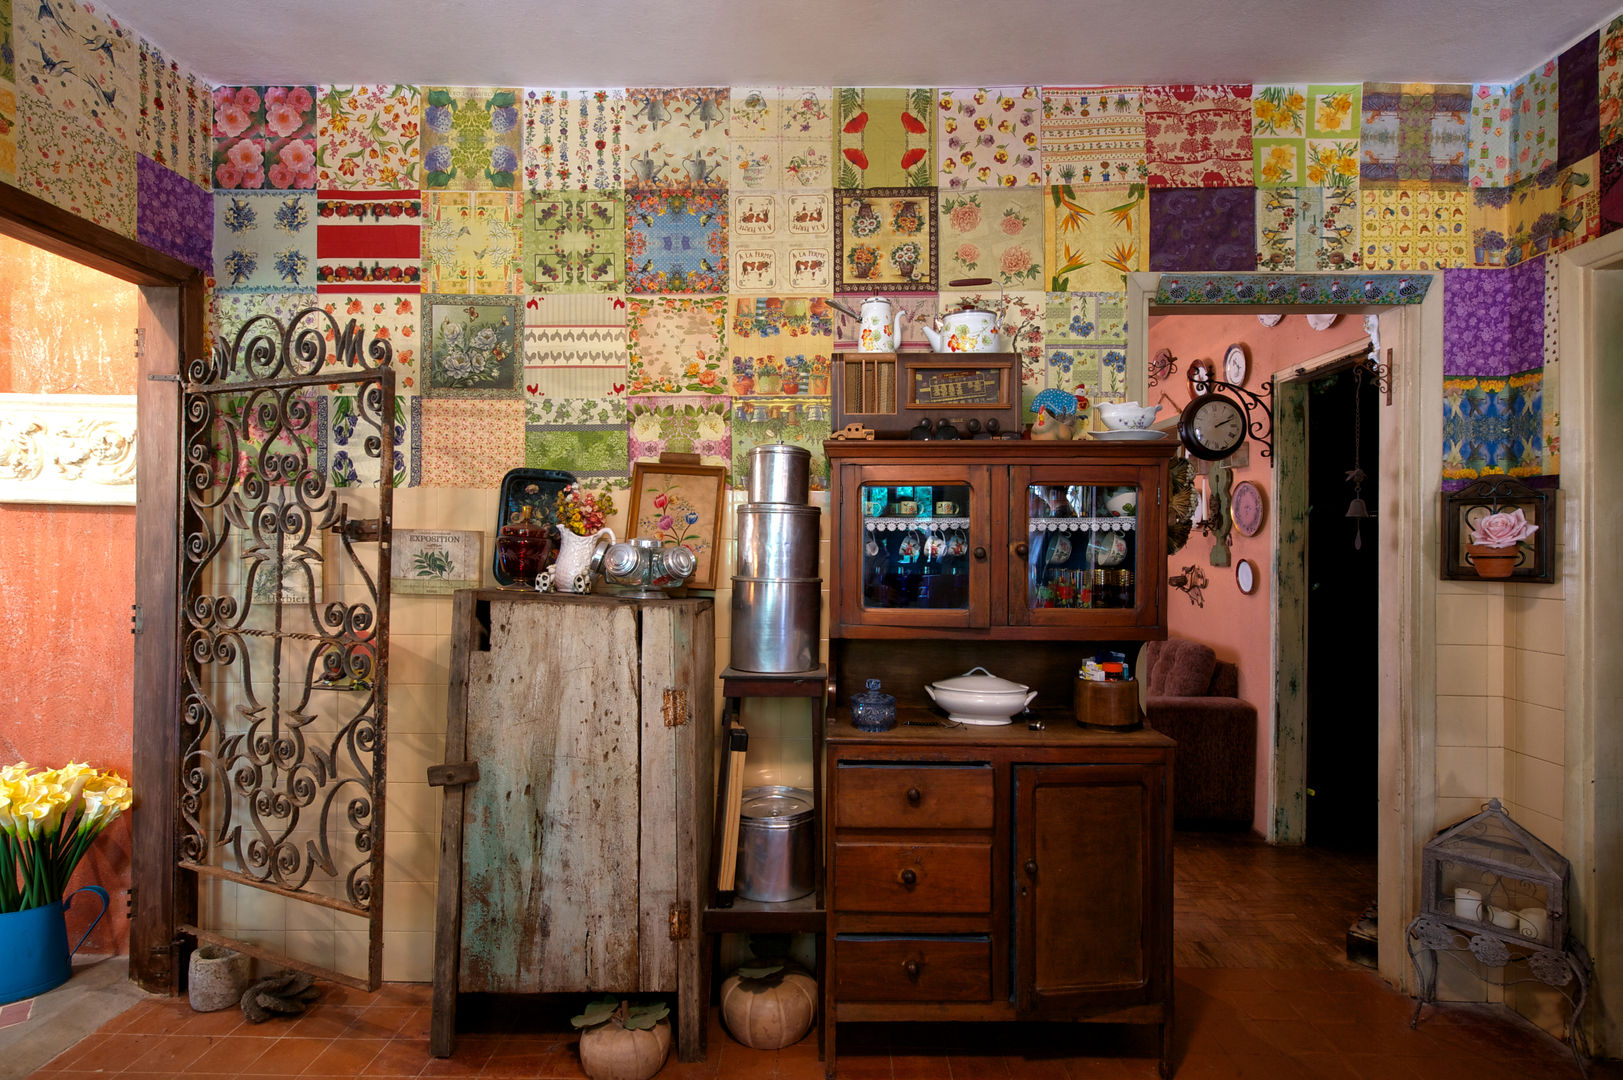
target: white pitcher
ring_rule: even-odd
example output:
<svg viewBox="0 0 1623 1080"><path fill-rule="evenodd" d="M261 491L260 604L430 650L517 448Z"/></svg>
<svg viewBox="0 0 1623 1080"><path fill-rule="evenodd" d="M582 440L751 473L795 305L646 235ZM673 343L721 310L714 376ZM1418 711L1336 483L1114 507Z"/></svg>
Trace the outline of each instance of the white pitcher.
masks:
<svg viewBox="0 0 1623 1080"><path fill-rule="evenodd" d="M900 346L902 335L901 325L908 313L904 310L897 310L892 316L892 306L888 298L876 296L865 300L861 307L858 349L864 352L896 352Z"/></svg>
<svg viewBox="0 0 1623 1080"><path fill-rule="evenodd" d="M560 527L560 548L553 567L542 575L543 581L538 587L547 592L546 584L550 584L553 592L586 593L590 591L594 557L600 546L604 548L616 542L615 533L605 526L596 532L584 536ZM544 580L550 572L550 582Z"/></svg>

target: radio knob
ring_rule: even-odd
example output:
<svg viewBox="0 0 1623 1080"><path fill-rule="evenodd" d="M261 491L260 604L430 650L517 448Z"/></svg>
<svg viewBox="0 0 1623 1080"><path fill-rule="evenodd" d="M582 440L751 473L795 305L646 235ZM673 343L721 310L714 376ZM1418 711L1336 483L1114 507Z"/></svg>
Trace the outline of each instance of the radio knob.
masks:
<svg viewBox="0 0 1623 1080"><path fill-rule="evenodd" d="M985 423L986 431L990 434L995 436L1000 432L1001 428L1000 422L994 417L990 417Z"/></svg>

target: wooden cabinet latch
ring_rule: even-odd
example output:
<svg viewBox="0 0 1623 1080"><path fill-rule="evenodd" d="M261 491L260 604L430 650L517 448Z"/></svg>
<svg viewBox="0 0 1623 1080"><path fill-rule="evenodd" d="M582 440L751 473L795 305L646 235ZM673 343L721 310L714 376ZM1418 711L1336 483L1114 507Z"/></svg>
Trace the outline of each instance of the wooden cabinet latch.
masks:
<svg viewBox="0 0 1623 1080"><path fill-rule="evenodd" d="M688 940L691 931L690 916L687 904L683 902L674 902L671 906L669 914L669 940L677 941Z"/></svg>
<svg viewBox="0 0 1623 1080"><path fill-rule="evenodd" d="M664 727L684 727L689 721L688 695L685 689L666 688L663 692L662 713Z"/></svg>
<svg viewBox="0 0 1623 1080"><path fill-rule="evenodd" d="M480 777L478 762L462 762L430 766L427 770L427 782L429 786L450 787L466 785L476 782Z"/></svg>

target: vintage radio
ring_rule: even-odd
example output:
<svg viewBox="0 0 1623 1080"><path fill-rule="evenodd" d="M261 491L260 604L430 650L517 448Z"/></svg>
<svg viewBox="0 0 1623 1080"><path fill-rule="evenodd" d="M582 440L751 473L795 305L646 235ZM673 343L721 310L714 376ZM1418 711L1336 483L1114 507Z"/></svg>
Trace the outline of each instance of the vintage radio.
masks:
<svg viewBox="0 0 1623 1080"><path fill-rule="evenodd" d="M945 419L966 438L977 427L982 435L989 433L1017 437L1021 431L1020 404L1020 359L1017 353L979 353L971 354L850 352L834 354L832 427L836 430L847 424L860 424L875 431L880 438L903 438L924 419L935 425Z"/></svg>

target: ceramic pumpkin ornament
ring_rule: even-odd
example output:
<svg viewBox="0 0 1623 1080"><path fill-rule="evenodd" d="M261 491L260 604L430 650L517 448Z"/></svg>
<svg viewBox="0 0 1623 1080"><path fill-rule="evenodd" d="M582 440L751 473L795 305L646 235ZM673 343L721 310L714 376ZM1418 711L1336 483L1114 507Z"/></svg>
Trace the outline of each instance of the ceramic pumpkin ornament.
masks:
<svg viewBox="0 0 1623 1080"><path fill-rule="evenodd" d="M807 1034L815 1020L818 991L816 981L808 974L786 963L763 963L742 966L724 981L720 993L723 1020L730 1034L743 1045L757 1050L775 1050L794 1044Z"/></svg>

